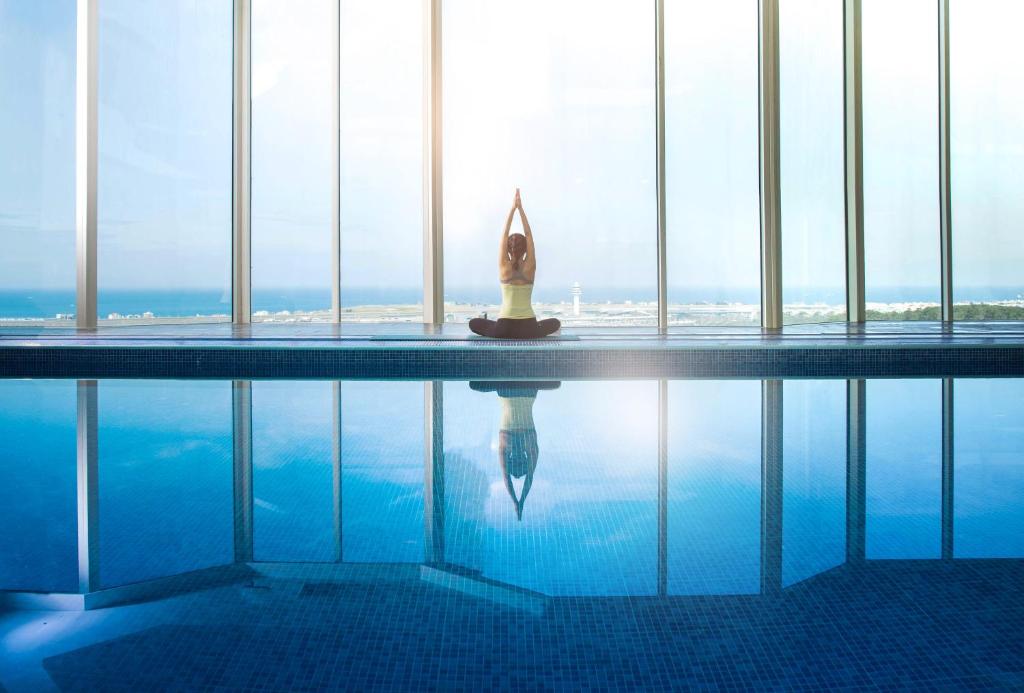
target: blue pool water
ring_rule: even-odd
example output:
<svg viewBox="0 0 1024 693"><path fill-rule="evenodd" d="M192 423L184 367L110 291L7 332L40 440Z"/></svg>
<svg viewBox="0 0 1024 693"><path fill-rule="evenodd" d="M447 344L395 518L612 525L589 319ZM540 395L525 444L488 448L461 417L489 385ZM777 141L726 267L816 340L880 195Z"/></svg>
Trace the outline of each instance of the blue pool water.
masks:
<svg viewBox="0 0 1024 693"><path fill-rule="evenodd" d="M35 690L43 683L69 689L581 689L1024 688L1024 381L1015 379L757 380L557 381L553 382L0 380L0 623L0 689ZM24 599L41 593L100 596L86 611L26 610Z"/></svg>

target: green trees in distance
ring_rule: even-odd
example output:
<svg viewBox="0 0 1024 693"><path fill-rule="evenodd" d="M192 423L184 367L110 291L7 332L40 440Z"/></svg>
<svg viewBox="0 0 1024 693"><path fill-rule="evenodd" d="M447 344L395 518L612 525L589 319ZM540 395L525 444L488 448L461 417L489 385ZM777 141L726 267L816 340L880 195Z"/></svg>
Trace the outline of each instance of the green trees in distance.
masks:
<svg viewBox="0 0 1024 693"><path fill-rule="evenodd" d="M971 321L1024 320L1024 307L976 303L954 305L954 320L960 320ZM886 311L868 310L866 314L867 320L910 321L934 321L941 320L941 310L939 306L930 306L922 308L903 311Z"/></svg>

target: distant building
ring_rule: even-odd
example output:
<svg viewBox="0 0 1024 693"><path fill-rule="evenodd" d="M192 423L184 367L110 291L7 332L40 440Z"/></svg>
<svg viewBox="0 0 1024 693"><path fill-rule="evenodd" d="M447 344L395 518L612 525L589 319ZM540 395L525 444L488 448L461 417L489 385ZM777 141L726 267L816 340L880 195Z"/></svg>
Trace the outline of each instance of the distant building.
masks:
<svg viewBox="0 0 1024 693"><path fill-rule="evenodd" d="M571 292L572 297L573 313L574 316L579 316L581 313L581 304L582 290L579 282L574 282Z"/></svg>

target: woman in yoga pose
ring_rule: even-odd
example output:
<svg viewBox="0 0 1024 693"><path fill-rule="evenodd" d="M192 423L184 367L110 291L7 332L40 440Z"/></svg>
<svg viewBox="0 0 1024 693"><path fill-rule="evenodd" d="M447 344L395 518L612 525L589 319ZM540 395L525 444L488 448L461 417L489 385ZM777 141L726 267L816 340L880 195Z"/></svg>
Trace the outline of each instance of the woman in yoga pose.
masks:
<svg viewBox="0 0 1024 693"><path fill-rule="evenodd" d="M499 278L502 290L502 304L497 321L481 318L470 319L469 327L474 333L489 337L518 339L545 337L559 330L561 322L553 318L537 321L532 308L532 294L536 270L535 247L531 229L522 206L519 189L517 187L513 206L508 215L501 241L499 259ZM511 224L518 209L525 234L510 234Z"/></svg>

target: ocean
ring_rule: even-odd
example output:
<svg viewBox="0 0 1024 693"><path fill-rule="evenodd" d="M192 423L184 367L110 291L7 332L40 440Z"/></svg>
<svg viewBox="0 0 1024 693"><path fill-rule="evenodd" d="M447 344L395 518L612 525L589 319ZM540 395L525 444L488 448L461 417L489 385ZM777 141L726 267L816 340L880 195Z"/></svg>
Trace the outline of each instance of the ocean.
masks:
<svg viewBox="0 0 1024 693"><path fill-rule="evenodd" d="M125 316L151 313L156 317L185 317L219 315L231 315L230 291L222 289L190 289L178 291L143 289L100 290L98 298L98 314L102 319L115 312ZM74 289L0 289L0 319L43 318L75 314ZM253 311L306 311L325 310L330 307L330 291L325 289L280 288L276 289L253 289ZM342 292L343 306L420 304L422 300L422 289L417 286L388 288L364 287L345 287ZM758 287L731 289L704 287L669 287L670 303L730 303L757 304L759 299ZM583 303L647 302L657 300L654 286L641 287L583 287ZM872 302L939 302L938 287L887 287L870 292L868 299ZM1024 286L1018 287L970 287L956 290L956 301L973 301L1012 300L1024 295ZM446 289L446 299L462 303L491 304L501 302L497 287L455 287ZM814 303L841 304L844 300L841 287L785 291L785 303ZM572 302L571 286L553 287L540 285L535 291L534 300L539 303Z"/></svg>

